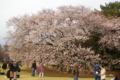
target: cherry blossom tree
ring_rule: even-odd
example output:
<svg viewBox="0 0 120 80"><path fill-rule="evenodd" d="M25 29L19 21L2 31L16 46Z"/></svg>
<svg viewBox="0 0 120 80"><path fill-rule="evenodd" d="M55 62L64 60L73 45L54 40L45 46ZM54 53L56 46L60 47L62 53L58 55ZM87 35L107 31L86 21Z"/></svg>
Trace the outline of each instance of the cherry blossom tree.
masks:
<svg viewBox="0 0 120 80"><path fill-rule="evenodd" d="M96 11L91 11L90 9L80 5L81 6L64 6L58 7L58 10L46 9L44 9L36 14L29 15L27 14L20 16L14 17L8 20L7 25L9 27L14 27L14 31L8 31L8 34L5 39L8 41L11 46L11 48L12 54L10 55L11 59L16 60L20 60L24 63L31 63L35 60L39 62L40 61L41 61L46 64L50 65L57 64L61 64L61 60L63 65L67 65L67 71L68 71L72 68L73 68L75 62L79 62L80 64L80 68L83 68L83 64L87 67L92 70L94 66L96 63L100 63L107 62L106 60L101 60L100 56L102 55L98 54L94 54L96 53L90 48L92 47L87 48L81 47L81 43L77 43L77 41L84 42L89 39L91 35L96 34L100 34L99 38L100 36L99 44L103 45L101 47L103 50L105 46L106 47L110 49L111 49L115 47L119 50L119 25L119 19L114 19L110 20L106 18L101 14ZM118 60L116 63L120 62ZM108 56L108 54L105 55ZM117 60L112 60L115 61Z"/></svg>

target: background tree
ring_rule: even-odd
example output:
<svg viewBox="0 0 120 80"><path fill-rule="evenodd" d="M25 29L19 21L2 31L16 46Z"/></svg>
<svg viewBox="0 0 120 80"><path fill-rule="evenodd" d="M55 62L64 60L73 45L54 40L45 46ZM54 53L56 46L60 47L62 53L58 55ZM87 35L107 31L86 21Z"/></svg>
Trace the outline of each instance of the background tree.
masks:
<svg viewBox="0 0 120 80"><path fill-rule="evenodd" d="M114 16L119 17L120 17L120 2L118 1L114 1L116 2L110 2L107 4L106 2L104 7L104 5L100 5L101 11L106 17L112 16L116 17Z"/></svg>

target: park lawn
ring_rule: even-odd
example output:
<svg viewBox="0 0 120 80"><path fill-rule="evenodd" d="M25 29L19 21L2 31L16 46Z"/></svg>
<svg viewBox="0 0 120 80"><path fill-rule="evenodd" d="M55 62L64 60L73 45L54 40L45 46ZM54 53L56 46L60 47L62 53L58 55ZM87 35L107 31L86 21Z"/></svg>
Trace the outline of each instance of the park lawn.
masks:
<svg viewBox="0 0 120 80"><path fill-rule="evenodd" d="M65 77L49 77L45 76L44 78L39 78L37 74L34 78L33 76L32 78L31 73L28 73L23 71L23 72L18 73L20 76L21 77L16 80L73 80L73 78ZM77 80L94 80L94 78L80 78ZM10 80L6 78L5 79L5 75L0 75L0 80ZM114 77L109 77L105 80L110 80ZM51 72L51 74L52 74L52 73Z"/></svg>

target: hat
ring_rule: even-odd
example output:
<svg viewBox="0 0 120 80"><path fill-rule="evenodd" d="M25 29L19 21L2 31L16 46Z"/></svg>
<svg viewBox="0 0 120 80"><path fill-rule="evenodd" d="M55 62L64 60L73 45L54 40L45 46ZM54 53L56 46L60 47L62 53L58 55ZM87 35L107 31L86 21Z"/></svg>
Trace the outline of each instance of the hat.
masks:
<svg viewBox="0 0 120 80"><path fill-rule="evenodd" d="M96 64L95 67L99 67L99 64Z"/></svg>
<svg viewBox="0 0 120 80"><path fill-rule="evenodd" d="M79 65L78 61L77 63L76 61L75 65Z"/></svg>

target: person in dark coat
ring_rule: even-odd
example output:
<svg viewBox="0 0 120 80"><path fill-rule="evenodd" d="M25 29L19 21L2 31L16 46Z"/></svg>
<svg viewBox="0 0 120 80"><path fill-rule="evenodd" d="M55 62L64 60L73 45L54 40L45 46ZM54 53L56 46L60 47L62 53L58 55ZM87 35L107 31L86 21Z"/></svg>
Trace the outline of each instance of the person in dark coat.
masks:
<svg viewBox="0 0 120 80"><path fill-rule="evenodd" d="M74 72L75 70L74 79L74 80L78 80L79 75L78 64L79 63L75 63Z"/></svg>
<svg viewBox="0 0 120 80"><path fill-rule="evenodd" d="M33 65L32 63L32 68L36 70L36 61L34 61Z"/></svg>
<svg viewBox="0 0 120 80"><path fill-rule="evenodd" d="M3 72L4 74L6 72L7 66L6 62L4 61L2 66Z"/></svg>
<svg viewBox="0 0 120 80"><path fill-rule="evenodd" d="M13 71L14 67L13 62L12 60L10 64L9 63L10 71Z"/></svg>
<svg viewBox="0 0 120 80"><path fill-rule="evenodd" d="M10 64L9 64L10 76L10 80L12 80L12 79L14 75L14 71L13 73L14 67L13 62L12 60Z"/></svg>
<svg viewBox="0 0 120 80"><path fill-rule="evenodd" d="M99 64L96 64L94 68L94 76L95 80L102 80L100 79L100 75L101 67L100 69Z"/></svg>
<svg viewBox="0 0 120 80"><path fill-rule="evenodd" d="M10 70L8 70L6 76L8 78L10 78Z"/></svg>
<svg viewBox="0 0 120 80"><path fill-rule="evenodd" d="M36 61L34 61L34 63L32 65L32 72L31 76L35 76L36 66Z"/></svg>
<svg viewBox="0 0 120 80"><path fill-rule="evenodd" d="M10 78L10 69L11 61L9 61L8 64L8 70L6 76L8 78Z"/></svg>
<svg viewBox="0 0 120 80"><path fill-rule="evenodd" d="M114 80L120 80L120 73L118 74L117 74Z"/></svg>

